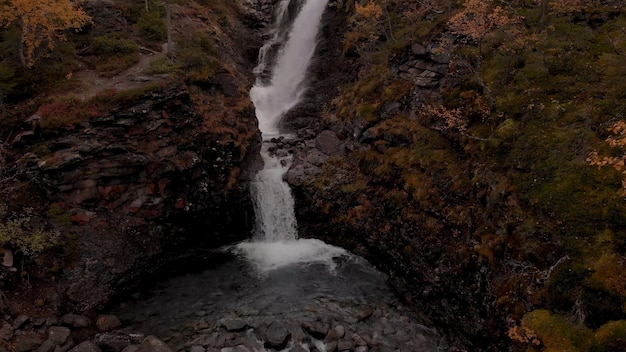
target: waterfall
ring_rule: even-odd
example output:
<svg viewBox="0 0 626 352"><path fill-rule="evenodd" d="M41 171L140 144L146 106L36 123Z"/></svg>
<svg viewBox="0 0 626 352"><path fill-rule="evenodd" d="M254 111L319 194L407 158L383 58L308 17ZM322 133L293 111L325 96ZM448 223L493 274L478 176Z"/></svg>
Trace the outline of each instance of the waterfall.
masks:
<svg viewBox="0 0 626 352"><path fill-rule="evenodd" d="M255 201L257 221L254 235L259 239L270 242L297 238L296 222L294 212L294 201L288 185L281 179L291 163L291 157L284 151L273 152L277 149L270 139L280 137L279 124L282 117L299 102L306 88L305 81L307 71L315 50L319 25L328 0L306 0L288 32L285 27L289 26L289 17L286 12L290 4L290 0L284 0L279 3L276 13L272 37L259 52L259 63L255 71L260 75L271 65L269 51L282 41L287 40L278 51L271 73L269 83L265 84L262 75L249 93L256 109L256 113L264 142L261 151L264 167L255 177L252 186L253 197Z"/></svg>
<svg viewBox="0 0 626 352"><path fill-rule="evenodd" d="M306 0L293 23L287 41L281 49L273 68L270 83L266 85L257 83L250 91L250 96L255 106L260 129L263 135L263 139L266 140L279 134L279 124L282 117L299 102L306 88L305 83L306 74L315 50L318 28L328 0ZM277 24L280 25L286 22L282 13L287 5L284 0L280 5ZM280 36L281 28L275 28L276 35ZM273 41L279 39L276 37L269 41L269 45L273 45ZM260 56L266 57L264 50L262 48ZM259 63L259 67L265 67L266 63Z"/></svg>
<svg viewBox="0 0 626 352"><path fill-rule="evenodd" d="M254 71L257 76L257 81L250 91L250 97L254 104L263 142L261 153L264 164L263 169L258 172L251 183L251 190L255 206L256 224L252 242L239 243L234 249L247 257L262 272L297 263L324 263L330 268L334 267L333 258L346 254L345 250L328 245L321 241L312 239L297 240L297 228L294 210L294 200L289 187L283 180L283 176L291 164L291 156L287 151L280 148L281 139L289 139L289 135L280 132L280 121L290 109L300 102L306 89L306 75L316 48L318 32L322 16L329 0L281 0L275 9L274 27L270 33L270 38L259 52L259 63ZM294 20L290 11L298 11ZM304 1L301 4L294 1Z"/></svg>

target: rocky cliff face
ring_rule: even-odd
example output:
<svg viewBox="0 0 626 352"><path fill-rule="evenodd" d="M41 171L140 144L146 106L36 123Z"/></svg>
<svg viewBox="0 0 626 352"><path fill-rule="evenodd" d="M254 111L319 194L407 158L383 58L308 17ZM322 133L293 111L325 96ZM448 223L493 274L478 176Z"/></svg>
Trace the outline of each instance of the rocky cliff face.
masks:
<svg viewBox="0 0 626 352"><path fill-rule="evenodd" d="M249 13L239 13L237 24L225 19L223 25L230 28L220 42L219 59L223 66L207 79L184 82L179 78L142 76L148 83L126 91L105 91L86 101L71 105L54 103L42 106L28 121L27 129L14 138L10 150L14 174L11 181L19 192L11 192L5 201L17 214L25 207L32 207L47 229L59 234L59 240L32 261L11 241L7 249L16 254L15 266L23 265L21 269L9 268L2 286L20 291L27 288L18 276L30 275L33 284L43 286L41 302L45 307L57 312L89 310L102 307L114 294L133 287L139 277L157 270L173 259L203 248L214 248L248 238L254 219L248 187L249 175L254 172L260 138L252 105L246 92L252 81L251 70L255 63L250 51L260 44L260 34L255 30L262 18ZM63 115L76 114L77 106L87 109L85 118L49 127L48 120L63 121Z"/></svg>

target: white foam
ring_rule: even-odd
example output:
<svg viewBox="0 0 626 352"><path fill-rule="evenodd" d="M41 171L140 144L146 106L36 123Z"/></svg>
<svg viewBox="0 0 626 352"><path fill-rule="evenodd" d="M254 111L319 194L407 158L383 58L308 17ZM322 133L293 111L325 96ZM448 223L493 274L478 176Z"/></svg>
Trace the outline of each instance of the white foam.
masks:
<svg viewBox="0 0 626 352"><path fill-rule="evenodd" d="M234 252L244 257L255 266L260 273L265 274L276 269L296 264L309 263L325 264L330 271L335 270L336 264L334 258L350 255L347 251L341 248L329 245L320 240L314 239L300 239L298 240L291 240L271 242L244 242L237 244L234 248Z"/></svg>

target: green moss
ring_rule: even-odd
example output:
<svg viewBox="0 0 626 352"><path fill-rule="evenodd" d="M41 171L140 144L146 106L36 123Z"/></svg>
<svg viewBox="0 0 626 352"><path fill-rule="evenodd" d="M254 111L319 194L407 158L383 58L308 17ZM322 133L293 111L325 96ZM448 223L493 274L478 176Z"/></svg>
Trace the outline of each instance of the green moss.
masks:
<svg viewBox="0 0 626 352"><path fill-rule="evenodd" d="M177 63L186 76L187 80L200 82L208 79L214 75L221 66L220 61L216 58L217 52L213 39L206 34L200 33L192 33L193 37L180 38L177 42Z"/></svg>
<svg viewBox="0 0 626 352"><path fill-rule="evenodd" d="M161 13L155 11L151 11L147 12L144 11L137 21L137 25L140 31L142 38L151 42L159 42L165 40L167 37L167 30L165 21Z"/></svg>
<svg viewBox="0 0 626 352"><path fill-rule="evenodd" d="M544 352L581 352L589 349L593 335L591 331L583 326L569 322L566 318L552 313L546 310L535 310L525 315L522 321L522 325L535 331L545 346Z"/></svg>

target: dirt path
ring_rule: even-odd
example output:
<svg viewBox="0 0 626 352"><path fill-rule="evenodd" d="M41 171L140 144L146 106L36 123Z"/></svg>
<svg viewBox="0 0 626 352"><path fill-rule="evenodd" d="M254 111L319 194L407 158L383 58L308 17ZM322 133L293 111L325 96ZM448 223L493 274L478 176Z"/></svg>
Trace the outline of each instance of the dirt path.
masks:
<svg viewBox="0 0 626 352"><path fill-rule="evenodd" d="M79 83L79 87L75 90L76 95L82 100L86 100L106 90L113 90L122 91L141 87L149 83L167 81L168 75L155 75L148 72L150 65L153 60L166 57L165 43L161 52L156 52L145 49L140 50L140 58L138 63L117 75L110 77L103 77L93 70L86 70L75 72L74 79Z"/></svg>

